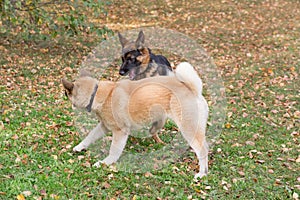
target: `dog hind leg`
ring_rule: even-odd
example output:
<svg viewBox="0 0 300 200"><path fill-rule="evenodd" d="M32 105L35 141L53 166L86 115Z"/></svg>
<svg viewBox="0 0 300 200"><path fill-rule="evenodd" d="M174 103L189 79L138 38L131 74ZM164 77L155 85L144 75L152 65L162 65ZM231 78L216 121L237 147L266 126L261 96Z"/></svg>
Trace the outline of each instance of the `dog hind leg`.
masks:
<svg viewBox="0 0 300 200"><path fill-rule="evenodd" d="M198 177L201 178L206 175L207 175L208 171L208 150L209 148L205 138L205 133L201 132L202 131L197 131L197 129L192 129L188 128L188 130L184 130L184 129L181 130L182 132L183 137L185 138L191 147L195 152L198 159L199 168L199 172L196 174L194 178L197 179Z"/></svg>
<svg viewBox="0 0 300 200"><path fill-rule="evenodd" d="M196 154L198 158L199 164L199 168L200 168L198 173L194 176L195 179L200 178L201 178L206 175L207 175L208 171L208 144L205 139L204 140L200 148L200 152L198 148L199 146L200 145L195 145L198 146L193 148L195 152L199 152Z"/></svg>
<svg viewBox="0 0 300 200"><path fill-rule="evenodd" d="M82 142L73 148L74 153L75 152L79 152L83 150L88 148L88 146L100 138L105 135L105 129L102 124L101 122L97 124L97 125L88 135Z"/></svg>
<svg viewBox="0 0 300 200"><path fill-rule="evenodd" d="M166 144L159 138L158 133L163 127L165 123L166 119L164 119L166 118L155 121L152 125L152 126L149 131L153 138L157 143Z"/></svg>

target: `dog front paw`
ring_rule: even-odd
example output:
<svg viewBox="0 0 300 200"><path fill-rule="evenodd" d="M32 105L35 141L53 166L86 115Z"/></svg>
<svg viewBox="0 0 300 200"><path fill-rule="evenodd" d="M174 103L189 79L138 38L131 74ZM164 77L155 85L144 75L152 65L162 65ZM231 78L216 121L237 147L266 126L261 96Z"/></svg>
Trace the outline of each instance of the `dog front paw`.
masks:
<svg viewBox="0 0 300 200"><path fill-rule="evenodd" d="M100 167L103 165L104 165L106 164L102 162L104 161L100 161L96 162L94 165L93 163L93 167L99 168Z"/></svg>
<svg viewBox="0 0 300 200"><path fill-rule="evenodd" d="M78 145L73 148L73 152L80 152L86 149L87 148L83 145L80 144Z"/></svg>
<svg viewBox="0 0 300 200"><path fill-rule="evenodd" d="M207 173L202 173L201 172L197 173L194 177L194 180L197 181L199 177L199 179L200 179L207 175Z"/></svg>

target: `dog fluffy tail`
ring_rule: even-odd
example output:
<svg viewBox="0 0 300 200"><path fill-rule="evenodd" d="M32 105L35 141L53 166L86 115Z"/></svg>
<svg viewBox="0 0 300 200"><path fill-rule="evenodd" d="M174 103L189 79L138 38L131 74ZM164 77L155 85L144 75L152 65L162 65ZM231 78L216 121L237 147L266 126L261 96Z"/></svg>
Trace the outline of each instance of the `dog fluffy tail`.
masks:
<svg viewBox="0 0 300 200"><path fill-rule="evenodd" d="M190 88L192 92L198 96L201 96L202 94L202 82L198 75L196 71L192 66L192 65L187 62L181 62L177 67L175 71L176 72L176 76L179 81L184 83Z"/></svg>

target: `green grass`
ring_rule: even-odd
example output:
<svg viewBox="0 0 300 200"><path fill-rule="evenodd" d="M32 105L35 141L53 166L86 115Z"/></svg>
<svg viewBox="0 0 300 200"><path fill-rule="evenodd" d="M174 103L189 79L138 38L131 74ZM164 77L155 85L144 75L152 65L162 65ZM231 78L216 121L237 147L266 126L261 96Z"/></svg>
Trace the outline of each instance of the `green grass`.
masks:
<svg viewBox="0 0 300 200"><path fill-rule="evenodd" d="M155 197L185 199L190 195L194 198L200 197L214 199L231 199L235 198L248 199L259 199L267 194L269 199L286 199L291 198L296 189L299 164L288 159L296 159L299 153L296 149L297 143L290 134L295 128L288 130L284 127L273 127L260 116L272 109L277 109L281 112L277 106L265 108L250 101L242 107L237 107L229 104L228 111L235 108L235 113L226 121L232 126L224 130L220 138L221 143L212 147L210 158L210 174L199 182L193 182L192 178L196 167L195 155L191 152L184 153L175 163L171 163L156 171L152 171L150 176L144 173L128 173L105 167L97 169L90 166L98 160L91 151L74 155L71 150L81 139L75 128L66 124L72 120L70 107L63 97L63 91L60 95L49 93L40 84L41 90L37 96L25 87L21 90L24 95L20 98L15 98L19 92L10 91L1 101L1 105L8 105L13 109L8 108L1 116L5 128L1 131L0 190L0 198L5 199L14 199L23 192L30 191L29 199L41 197L48 199L94 199L114 197L143 199ZM127 151L139 152L144 151L151 151L152 147L157 150L163 147L159 144L155 144L151 138L144 139L130 138L127 147ZM164 141L172 140L173 123L169 121L166 125L166 132L160 135ZM269 90L288 95L284 89L273 86ZM273 102L273 96L269 95L261 99L265 102ZM245 84L245 91L252 91L251 84ZM9 92L1 86L1 94ZM248 117L239 117L246 111ZM258 93L257 96L248 98L260 99ZM129 146L136 146L133 151ZM59 82L55 82L56 88ZM242 102L246 99L238 99Z"/></svg>
<svg viewBox="0 0 300 200"><path fill-rule="evenodd" d="M227 118L219 138L210 148L208 176L197 182L193 182L193 177L198 168L196 157L189 149L181 153L179 157L157 169L149 172L133 173L120 170L117 166L111 167L103 166L98 169L91 166L99 159L107 155L97 155L101 147L94 145L87 152L73 153L71 149L82 140L81 133L73 122L76 114L71 109L70 103L66 100L60 81L62 77L75 78L83 58L98 44L99 38L75 39L54 45L45 48L47 53L29 44L0 44L1 63L0 100L0 199L44 199L231 199L292 199L300 195L299 138L299 84L299 30L297 10L300 6L292 1L279 3L270 7L263 1L245 1L232 3L232 8L221 2L217 1L191 5L187 2L180 4L174 1L173 5L186 10L197 10L193 20L187 23L184 13L175 9L176 19L170 15L155 16L160 20L161 26L177 29L188 34L202 36L199 40L211 53L222 75L226 89L227 103ZM164 145L155 143L152 138L129 137L125 151L137 155L162 150ZM177 127L169 120L160 134L161 140L172 143ZM249 22L249 26L254 22L258 23L261 17L263 25L260 30L241 25L241 21ZM206 32L201 32L203 27L194 28L197 16L202 23L207 25ZM118 16L125 16L122 9L116 7L111 11ZM131 18L119 18L125 20L135 20L134 13L130 13ZM130 3L124 1L122 6L131 7ZM150 4L146 9L154 9L155 5ZM166 6L165 11L171 12L173 10ZM148 160L141 158L141 165ZM143 14L147 21L152 19ZM174 154L171 150L166 155ZM136 11L127 9L129 13ZM230 11L225 16L224 11Z"/></svg>

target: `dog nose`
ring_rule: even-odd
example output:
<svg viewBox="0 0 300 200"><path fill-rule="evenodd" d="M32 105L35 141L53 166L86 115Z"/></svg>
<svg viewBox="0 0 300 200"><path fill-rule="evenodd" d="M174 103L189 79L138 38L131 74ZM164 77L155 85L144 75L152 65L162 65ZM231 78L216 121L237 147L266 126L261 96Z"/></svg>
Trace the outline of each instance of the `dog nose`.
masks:
<svg viewBox="0 0 300 200"><path fill-rule="evenodd" d="M124 75L125 73L125 71L124 70L120 70L119 73L120 75Z"/></svg>

